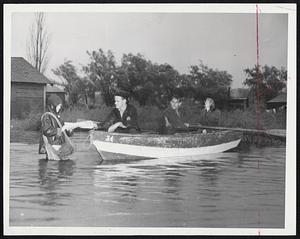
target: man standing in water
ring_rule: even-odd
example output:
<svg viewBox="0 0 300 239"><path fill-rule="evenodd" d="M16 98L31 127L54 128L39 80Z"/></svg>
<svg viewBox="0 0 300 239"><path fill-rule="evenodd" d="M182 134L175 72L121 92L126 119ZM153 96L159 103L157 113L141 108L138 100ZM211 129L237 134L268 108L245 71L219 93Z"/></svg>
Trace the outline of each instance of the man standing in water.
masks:
<svg viewBox="0 0 300 239"><path fill-rule="evenodd" d="M73 148L64 143L66 143L66 139L63 133L64 130L68 137L72 134L72 130L65 130L64 123L60 115L62 108L62 101L60 97L56 95L51 95L47 100L47 112L42 115L41 120L41 135L39 145L39 154L46 154L48 158L48 152L46 152L45 144L45 140L48 142L46 143L50 145L57 151L57 155L60 157L73 153ZM64 147L60 146L64 145ZM44 140L43 135L45 138Z"/></svg>
<svg viewBox="0 0 300 239"><path fill-rule="evenodd" d="M104 121L103 123L98 124L97 128L105 128L109 132L134 133L135 132L141 131L140 130L138 123L138 117L136 108L132 105L128 103L128 97L126 93L122 92L119 92L114 95L115 105L115 107L110 113Z"/></svg>

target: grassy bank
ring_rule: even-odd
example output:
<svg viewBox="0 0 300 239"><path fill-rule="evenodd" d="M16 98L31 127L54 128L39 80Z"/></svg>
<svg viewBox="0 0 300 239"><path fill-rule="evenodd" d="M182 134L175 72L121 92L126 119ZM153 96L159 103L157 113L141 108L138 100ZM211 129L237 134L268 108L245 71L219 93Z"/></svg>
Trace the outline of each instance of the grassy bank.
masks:
<svg viewBox="0 0 300 239"><path fill-rule="evenodd" d="M237 127L251 129L256 129L257 121L255 112L251 110L242 111L242 110L215 112L205 116L201 110L201 108L197 106L188 106L185 116L185 121L196 124L200 123L200 124L204 125L226 127ZM104 105L95 109L88 109L81 107L70 109L66 109L62 114L62 118L67 122L75 122L82 119L98 121L100 122L104 120L107 114L110 112L111 108ZM162 110L152 106L141 107L136 105L138 111L140 127L146 130L156 130L159 128L159 124L162 114ZM263 130L264 129L284 129L286 126L286 116L285 112L271 113L273 112L260 112L260 118L259 122ZM30 114L24 119L11 119L11 129L16 130L38 131L40 127L40 120L41 114Z"/></svg>

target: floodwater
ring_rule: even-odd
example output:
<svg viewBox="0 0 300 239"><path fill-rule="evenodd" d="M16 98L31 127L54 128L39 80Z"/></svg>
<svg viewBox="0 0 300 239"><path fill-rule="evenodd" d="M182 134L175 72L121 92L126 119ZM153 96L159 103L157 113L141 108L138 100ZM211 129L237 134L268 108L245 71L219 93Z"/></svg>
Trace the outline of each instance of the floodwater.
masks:
<svg viewBox="0 0 300 239"><path fill-rule="evenodd" d="M24 142L12 142L10 146L10 208L9 219L10 226L63 226L128 227L199 227L222 228L284 228L285 166L285 147L271 147L259 148L251 147L244 151L189 158L153 159L114 164L101 164L99 156L95 149L89 144L87 132L75 133L72 139L78 149L73 160L57 162L53 161L46 161L41 155L37 154L38 145Z"/></svg>

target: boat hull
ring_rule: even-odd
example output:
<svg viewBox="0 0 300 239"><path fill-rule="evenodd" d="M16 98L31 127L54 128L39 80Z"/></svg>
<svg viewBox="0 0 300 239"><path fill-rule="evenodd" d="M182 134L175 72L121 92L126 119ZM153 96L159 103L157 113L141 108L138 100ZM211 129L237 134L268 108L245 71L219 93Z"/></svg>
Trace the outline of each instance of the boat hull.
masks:
<svg viewBox="0 0 300 239"><path fill-rule="evenodd" d="M111 160L113 159L118 161L124 159L124 160L133 159L154 158L175 157L179 157L200 155L216 153L220 153L237 147L240 142L240 139L237 140L217 145L201 147L193 148L168 148L145 146L138 146L125 144L121 144L109 143L95 140L93 144L104 160Z"/></svg>
<svg viewBox="0 0 300 239"><path fill-rule="evenodd" d="M202 134L198 133L190 134L185 133L166 136L165 135L149 134L131 134L109 133L101 131L95 131L91 133L91 142L96 148L103 160L118 160L116 161L150 158L180 157L200 155L224 152L237 147L241 139L241 134L227 131L207 134Z"/></svg>

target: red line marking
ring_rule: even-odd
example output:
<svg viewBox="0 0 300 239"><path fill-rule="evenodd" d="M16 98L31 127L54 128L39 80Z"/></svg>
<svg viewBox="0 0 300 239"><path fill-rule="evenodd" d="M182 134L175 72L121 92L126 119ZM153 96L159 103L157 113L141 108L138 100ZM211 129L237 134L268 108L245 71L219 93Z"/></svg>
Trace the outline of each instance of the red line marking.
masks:
<svg viewBox="0 0 300 239"><path fill-rule="evenodd" d="M257 77L256 82L256 127L257 129L261 129L260 118L260 79L259 59L259 16L258 18L259 12L259 8L257 4L256 5L256 73Z"/></svg>
<svg viewBox="0 0 300 239"><path fill-rule="evenodd" d="M258 27L258 22L259 18L258 17L258 13L259 9L257 3L256 5L256 39L257 47L256 62L258 66L259 64L259 42Z"/></svg>

